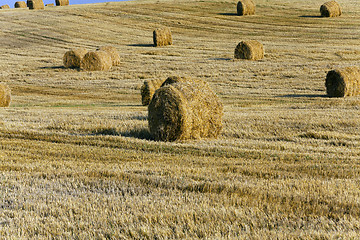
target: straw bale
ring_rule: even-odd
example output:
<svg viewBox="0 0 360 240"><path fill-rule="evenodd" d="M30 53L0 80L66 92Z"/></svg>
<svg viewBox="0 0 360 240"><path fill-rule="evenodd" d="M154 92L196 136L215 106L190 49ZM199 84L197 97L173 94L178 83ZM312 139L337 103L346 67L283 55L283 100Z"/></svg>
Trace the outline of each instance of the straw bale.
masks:
<svg viewBox="0 0 360 240"><path fill-rule="evenodd" d="M84 48L74 48L76 49L72 49L66 52L63 57L63 63L66 68L79 68L82 60L85 55L88 51Z"/></svg>
<svg viewBox="0 0 360 240"><path fill-rule="evenodd" d="M120 64L120 56L116 48L112 46L102 46L98 48L98 50L107 52L110 54L112 61L112 65L115 66L121 65Z"/></svg>
<svg viewBox="0 0 360 240"><path fill-rule="evenodd" d="M27 5L29 9L42 9L46 8L44 6L43 0L27 0Z"/></svg>
<svg viewBox="0 0 360 240"><path fill-rule="evenodd" d="M237 5L237 13L239 16L248 15L254 15L256 7L254 2L252 1L254 0L240 0Z"/></svg>
<svg viewBox="0 0 360 240"><path fill-rule="evenodd" d="M156 90L161 87L161 86L164 81L165 80L155 79L153 80L145 80L144 83L141 88L142 104L143 106L149 105L150 102Z"/></svg>
<svg viewBox="0 0 360 240"><path fill-rule="evenodd" d="M335 1L331 1L324 3L320 8L320 12L322 17L336 17L341 15L342 13L340 5Z"/></svg>
<svg viewBox="0 0 360 240"><path fill-rule="evenodd" d="M10 9L9 5L2 5L0 8L1 9Z"/></svg>
<svg viewBox="0 0 360 240"><path fill-rule="evenodd" d="M177 82L163 86L156 91L148 107L148 115L149 130L155 140L166 141L170 141L205 138L215 138L220 134L222 127L223 106L216 94L212 91L207 83L201 80L192 80L188 79L188 81L182 82Z"/></svg>
<svg viewBox="0 0 360 240"><path fill-rule="evenodd" d="M338 69L332 70L327 73L325 84L327 93L328 96L332 97L336 97L355 96L360 95L360 68L353 66L354 67L349 67Z"/></svg>
<svg viewBox="0 0 360 240"><path fill-rule="evenodd" d="M54 3L48 3L50 4L47 4L44 6L51 7L55 6Z"/></svg>
<svg viewBox="0 0 360 240"><path fill-rule="evenodd" d="M264 58L264 50L263 46L260 42L253 40L249 40L247 41L243 41L238 44L235 49L234 56L237 60L238 59L259 60Z"/></svg>
<svg viewBox="0 0 360 240"><path fill-rule="evenodd" d="M109 70L112 66L112 60L110 54L104 51L96 51L92 52L87 52L81 62L80 66L83 70L92 71L98 71Z"/></svg>
<svg viewBox="0 0 360 240"><path fill-rule="evenodd" d="M14 7L17 8L27 8L27 6L25 2L26 1L17 1L16 3L15 1Z"/></svg>
<svg viewBox="0 0 360 240"><path fill-rule="evenodd" d="M69 5L69 0L55 0L56 6L65 6Z"/></svg>
<svg viewBox="0 0 360 240"><path fill-rule="evenodd" d="M170 28L166 27L162 27L164 28L158 28L153 31L153 37L154 45L155 47L162 46L172 45L172 36Z"/></svg>
<svg viewBox="0 0 360 240"><path fill-rule="evenodd" d="M11 92L10 88L6 85L4 84L0 84L0 107L8 107L10 105L11 99Z"/></svg>

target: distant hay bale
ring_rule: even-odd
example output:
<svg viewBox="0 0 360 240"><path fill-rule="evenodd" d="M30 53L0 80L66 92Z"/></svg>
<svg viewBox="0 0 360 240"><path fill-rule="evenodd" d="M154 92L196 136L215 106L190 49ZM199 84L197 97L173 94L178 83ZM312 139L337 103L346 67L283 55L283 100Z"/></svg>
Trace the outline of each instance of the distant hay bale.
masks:
<svg viewBox="0 0 360 240"><path fill-rule="evenodd" d="M148 116L149 130L155 140L166 141L171 141L191 139L210 138L215 138L220 134L222 127L223 106L219 99L206 82L199 80L190 80L185 82L178 82L171 84L165 85L156 91L148 107Z"/></svg>
<svg viewBox="0 0 360 240"><path fill-rule="evenodd" d="M0 8L1 9L10 9L9 5L2 5Z"/></svg>
<svg viewBox="0 0 360 240"><path fill-rule="evenodd" d="M48 3L50 4L47 4L44 6L51 7L55 6L54 3Z"/></svg>
<svg viewBox="0 0 360 240"><path fill-rule="evenodd" d="M237 5L237 13L239 16L248 15L254 15L256 7L254 2L252 1L254 0L240 0Z"/></svg>
<svg viewBox="0 0 360 240"><path fill-rule="evenodd" d="M26 1L17 1L16 3L15 1L14 7L17 8L27 8L27 6L25 2Z"/></svg>
<svg viewBox="0 0 360 240"><path fill-rule="evenodd" d="M162 27L164 28L159 28L154 30L153 33L153 39L154 45L155 47L162 46L172 45L172 36L170 28L166 27Z"/></svg>
<svg viewBox="0 0 360 240"><path fill-rule="evenodd" d="M4 84L0 84L0 107L6 107L10 106L11 98L11 91L9 87L8 86Z"/></svg>
<svg viewBox="0 0 360 240"><path fill-rule="evenodd" d="M29 9L35 9L33 10L42 9L46 8L44 6L43 0L27 0L27 5Z"/></svg>
<svg viewBox="0 0 360 240"><path fill-rule="evenodd" d="M335 1L331 1L324 3L320 8L320 12L322 17L336 17L341 15L342 13L340 5Z"/></svg>
<svg viewBox="0 0 360 240"><path fill-rule="evenodd" d="M69 5L69 0L55 0L56 6L65 6Z"/></svg>
<svg viewBox="0 0 360 240"><path fill-rule="evenodd" d="M142 103L143 106L149 105L150 102L156 90L161 87L161 86L164 81L165 80L155 79L153 80L145 80L140 90L141 91Z"/></svg>
<svg viewBox="0 0 360 240"><path fill-rule="evenodd" d="M80 65L83 58L88 51L84 48L74 48L76 49L71 49L71 50L66 52L63 57L63 63L66 68L80 68Z"/></svg>
<svg viewBox="0 0 360 240"><path fill-rule="evenodd" d="M237 60L238 59L259 60L264 58L264 50L263 46L260 42L253 40L249 40L247 41L243 41L238 44L235 49L234 56Z"/></svg>
<svg viewBox="0 0 360 240"><path fill-rule="evenodd" d="M89 71L104 71L109 70L112 66L112 60L110 54L104 51L93 51L95 52L90 52L86 53L81 62L80 67L81 69Z"/></svg>
<svg viewBox="0 0 360 240"><path fill-rule="evenodd" d="M110 55L112 60L112 64L113 66L117 66L120 65L121 61L120 63L120 56L116 48L112 46L102 46L98 48L98 50L108 52Z"/></svg>
<svg viewBox="0 0 360 240"><path fill-rule="evenodd" d="M331 97L336 97L355 96L360 95L360 68L356 67L348 67L340 69L332 70L327 73L325 85L326 87L327 95Z"/></svg>

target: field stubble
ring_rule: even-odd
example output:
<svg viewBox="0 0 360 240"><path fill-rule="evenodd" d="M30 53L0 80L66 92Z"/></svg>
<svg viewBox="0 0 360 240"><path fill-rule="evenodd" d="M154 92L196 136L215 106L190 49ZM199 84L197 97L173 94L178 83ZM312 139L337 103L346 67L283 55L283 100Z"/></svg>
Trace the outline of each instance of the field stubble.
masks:
<svg viewBox="0 0 360 240"><path fill-rule="evenodd" d="M1 13L0 80L12 88L12 107L0 109L0 239L32 238L70 238L147 239L180 238L309 239L358 238L360 227L360 150L359 97L327 98L324 84L327 71L339 67L358 65L360 61L360 8L356 1L339 1L343 9L343 16L332 19L318 18L319 8L317 1L258 0L256 16L237 17L235 1L140 1L68 6L63 8L48 8L44 11L7 10ZM222 135L217 139L169 143L152 141L147 125L147 108L141 105L140 87L144 80L164 78L175 75L196 77L207 81L224 103L224 125ZM87 72L62 68L62 56L70 48L83 47L91 51L102 45L114 45L121 55L121 64L106 72ZM266 57L260 61L233 60L234 49L239 41L252 39L263 42ZM174 45L161 48L152 48L152 31L159 26L171 27Z"/></svg>

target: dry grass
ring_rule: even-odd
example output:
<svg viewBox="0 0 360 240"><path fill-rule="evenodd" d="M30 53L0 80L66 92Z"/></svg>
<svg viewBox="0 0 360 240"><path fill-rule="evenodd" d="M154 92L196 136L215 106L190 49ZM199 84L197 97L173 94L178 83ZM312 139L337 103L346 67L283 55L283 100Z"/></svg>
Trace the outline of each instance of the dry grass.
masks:
<svg viewBox="0 0 360 240"><path fill-rule="evenodd" d="M234 13L235 1L162 1L158 5L155 0L122 2L49 8L44 11L28 11L12 9L1 12L0 80L12 89L12 107L0 109L0 239L94 239L169 238L198 239L358 239L360 224L360 201L359 178L360 170L359 97L326 98L325 78L329 70L356 65L360 62L360 7L357 0L340 1L344 14L339 18L319 18L318 0L257 0L256 15L241 17ZM140 86L145 80L164 79L174 75L205 79L224 104L223 130L218 139L168 143L152 141L148 130L147 107L141 105ZM79 47L94 49L102 45L113 45L122 55L122 65L113 67L108 71L89 72L63 68L62 55L69 49ZM233 61L234 47L242 38L261 41L266 49L265 58L260 61ZM164 48L152 48L152 30L161 25L171 27L175 44Z"/></svg>

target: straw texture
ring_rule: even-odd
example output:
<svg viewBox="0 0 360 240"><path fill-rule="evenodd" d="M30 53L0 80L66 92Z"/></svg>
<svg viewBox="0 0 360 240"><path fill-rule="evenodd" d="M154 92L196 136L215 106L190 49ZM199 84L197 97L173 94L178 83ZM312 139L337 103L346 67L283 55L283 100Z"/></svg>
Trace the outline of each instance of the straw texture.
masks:
<svg viewBox="0 0 360 240"><path fill-rule="evenodd" d="M10 106L11 98L11 91L9 87L8 86L4 84L0 84L0 107L6 107Z"/></svg>
<svg viewBox="0 0 360 240"><path fill-rule="evenodd" d="M340 69L332 70L327 73L325 84L328 97L334 97L356 96L360 95L360 68L356 67L347 67Z"/></svg>
<svg viewBox="0 0 360 240"><path fill-rule="evenodd" d="M172 36L170 28L166 27L162 28L159 28L154 30L153 32L153 36L154 46L156 47L163 46L172 45Z"/></svg>

